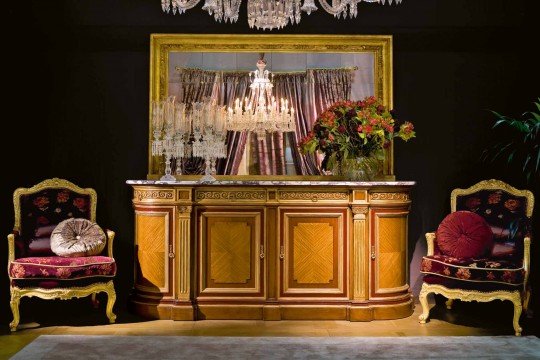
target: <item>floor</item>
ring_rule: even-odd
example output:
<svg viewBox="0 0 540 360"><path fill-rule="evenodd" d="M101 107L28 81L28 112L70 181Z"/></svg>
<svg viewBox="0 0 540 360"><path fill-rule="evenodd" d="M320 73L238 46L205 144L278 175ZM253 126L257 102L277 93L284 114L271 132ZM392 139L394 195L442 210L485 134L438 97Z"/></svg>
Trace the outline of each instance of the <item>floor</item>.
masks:
<svg viewBox="0 0 540 360"><path fill-rule="evenodd" d="M453 310L447 311L444 305L444 299L438 297L431 300L431 320L426 324L419 324L417 319L422 307L417 303L413 315L405 319L364 322L332 321L283 321L209 320L190 322L163 320L147 320L125 311L119 310L117 324L106 324L103 306L99 309L92 309L88 299L73 300L69 302L31 299L21 306L22 321L18 331L12 334L7 327L2 328L0 335L0 359L6 359L13 355L40 335L84 334L101 335L168 335L191 336L302 336L324 337L333 336L426 336L513 335L512 320L513 309L510 303L497 301L485 304L455 302ZM525 317L520 321L524 330L523 335L537 334L532 320ZM87 309L86 313L80 310Z"/></svg>

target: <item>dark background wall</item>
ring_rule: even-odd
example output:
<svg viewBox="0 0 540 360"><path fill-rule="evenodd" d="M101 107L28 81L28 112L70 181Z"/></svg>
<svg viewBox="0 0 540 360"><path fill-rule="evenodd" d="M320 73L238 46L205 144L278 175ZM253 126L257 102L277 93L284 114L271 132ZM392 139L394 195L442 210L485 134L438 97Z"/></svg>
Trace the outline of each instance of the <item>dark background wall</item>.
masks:
<svg viewBox="0 0 540 360"><path fill-rule="evenodd" d="M30 186L49 177L66 178L81 186L95 188L98 193L98 224L116 230L115 254L119 267L117 282L118 306L122 315L132 285L133 251L133 218L130 199L131 192L124 180L145 178L147 171L149 60L149 37L151 33L263 33L248 29L244 6L238 24L219 24L198 6L182 16L164 15L157 0L28 1L3 4L7 31L4 37L4 103L2 115L5 128L1 152L5 170L0 195L0 234L7 235L13 226L12 194L15 188ZM423 233L434 230L449 210L449 192L456 187L467 187L482 179L498 178L521 188L526 186L521 173L503 166L482 163L479 159L482 150L496 142L491 126L494 119L488 109L515 116L533 108L532 104L540 95L538 57L530 54L539 44L535 0L405 0L401 6L360 5L358 18L351 20L336 20L321 9L309 16L304 15L301 23L272 33L335 34L390 34L394 36L394 100L400 118L414 121L418 137L407 144L396 142L395 169L398 179L417 181L410 220L410 252L424 242ZM6 272L2 271L0 277L0 324L10 322L8 283ZM538 267L537 245L533 245L533 282L538 283ZM7 245L0 248L0 264L6 264ZM538 181L528 187L540 195ZM540 291L537 285L533 303L538 303Z"/></svg>

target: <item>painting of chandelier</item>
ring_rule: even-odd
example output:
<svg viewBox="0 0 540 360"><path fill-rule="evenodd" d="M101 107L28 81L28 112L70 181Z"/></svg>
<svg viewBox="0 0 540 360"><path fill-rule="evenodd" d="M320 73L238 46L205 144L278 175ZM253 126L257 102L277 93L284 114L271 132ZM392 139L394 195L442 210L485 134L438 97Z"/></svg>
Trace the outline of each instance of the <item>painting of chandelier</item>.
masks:
<svg viewBox="0 0 540 360"><path fill-rule="evenodd" d="M174 95L165 100L152 102L152 119L153 137L151 151L152 156L164 156L165 164L165 173L159 180L164 181L175 181L171 166L172 160L176 159L176 175L181 175L181 162L183 158L196 157L204 158L205 163L205 175L201 180L206 181L213 181L216 173L215 163L218 158L225 158L227 153L226 146L226 131L225 126L227 113L224 106L219 106L209 99L199 102L195 102L188 104L176 102Z"/></svg>
<svg viewBox="0 0 540 360"><path fill-rule="evenodd" d="M247 0L247 11L248 23L250 27L265 30L280 29L289 24L298 24L301 19L301 13L304 12L309 15L318 8L313 0ZM324 10L338 18L356 17L358 13L358 4L362 2L385 4L393 5L393 3L400 4L403 0L318 0L318 2ZM205 0L202 9L208 12L218 22L232 23L237 21L242 0ZM201 0L161 0L162 10L167 13L182 14L187 10L191 9L201 2Z"/></svg>
<svg viewBox="0 0 540 360"><path fill-rule="evenodd" d="M233 106L229 106L227 113L227 119L226 126L227 130L236 131L245 131L256 134L260 140L268 133L293 132L296 130L295 109L289 105L288 100L282 99L278 102L273 95L273 85L271 79L272 75L269 70L266 70L266 62L262 53L260 58L257 62L257 70L253 71L249 73L250 81L250 97L245 99L242 103L237 97Z"/></svg>

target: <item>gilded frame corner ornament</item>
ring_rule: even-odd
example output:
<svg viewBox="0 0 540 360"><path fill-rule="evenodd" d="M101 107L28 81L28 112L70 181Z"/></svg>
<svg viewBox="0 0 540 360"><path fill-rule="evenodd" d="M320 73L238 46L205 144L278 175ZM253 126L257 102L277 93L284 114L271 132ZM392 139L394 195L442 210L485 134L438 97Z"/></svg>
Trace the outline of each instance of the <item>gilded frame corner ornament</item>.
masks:
<svg viewBox="0 0 540 360"><path fill-rule="evenodd" d="M391 35L280 35L212 34L151 34L150 43L150 78L149 105L148 172L148 179L152 177L155 166L151 151L151 136L152 132L151 111L151 101L166 98L168 94L169 64L169 53L174 52L286 52L356 53L364 53L368 52L374 54L375 94L387 108L393 108L393 52L392 45L393 39ZM386 175L393 176L393 145L386 154L384 171Z"/></svg>

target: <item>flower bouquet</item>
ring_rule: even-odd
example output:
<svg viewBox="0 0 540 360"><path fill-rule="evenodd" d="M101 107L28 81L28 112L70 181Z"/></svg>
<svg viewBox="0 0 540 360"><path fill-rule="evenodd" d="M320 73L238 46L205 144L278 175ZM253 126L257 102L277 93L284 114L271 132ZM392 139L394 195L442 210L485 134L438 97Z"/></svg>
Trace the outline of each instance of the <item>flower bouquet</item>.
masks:
<svg viewBox="0 0 540 360"><path fill-rule="evenodd" d="M333 175L341 175L354 180L371 180L380 173L384 156L383 149L388 148L392 139L398 137L407 141L415 136L413 123L405 122L398 126L392 112L387 110L375 97L371 96L359 101L340 101L335 103L321 113L316 120L312 130L299 143L300 150L304 153L313 153L317 151L325 155L322 165L323 170L332 169Z"/></svg>

